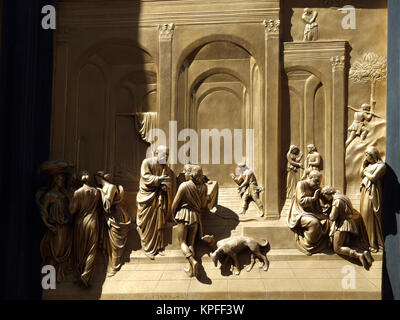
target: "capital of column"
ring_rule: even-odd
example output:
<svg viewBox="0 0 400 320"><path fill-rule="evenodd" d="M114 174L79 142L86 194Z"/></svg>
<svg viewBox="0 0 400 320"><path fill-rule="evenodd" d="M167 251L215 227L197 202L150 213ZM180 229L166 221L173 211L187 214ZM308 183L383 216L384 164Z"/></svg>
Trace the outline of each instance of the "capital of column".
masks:
<svg viewBox="0 0 400 320"><path fill-rule="evenodd" d="M279 19L275 20L271 19L269 21L265 20L264 19L263 24L265 28L265 35L277 35L279 34L280 26L280 21Z"/></svg>
<svg viewBox="0 0 400 320"><path fill-rule="evenodd" d="M345 66L345 56L334 56L330 59L332 66L332 70L333 72L338 71L343 71Z"/></svg>
<svg viewBox="0 0 400 320"><path fill-rule="evenodd" d="M175 28L175 27L174 23L165 23L167 24L162 24L158 25L159 37L160 40L172 40Z"/></svg>

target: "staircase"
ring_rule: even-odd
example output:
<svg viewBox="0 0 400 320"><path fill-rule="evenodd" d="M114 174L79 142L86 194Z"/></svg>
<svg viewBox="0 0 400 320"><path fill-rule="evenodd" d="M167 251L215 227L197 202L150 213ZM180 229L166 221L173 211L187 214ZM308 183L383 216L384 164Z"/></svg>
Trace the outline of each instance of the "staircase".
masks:
<svg viewBox="0 0 400 320"><path fill-rule="evenodd" d="M170 226L167 236L169 244L164 256L157 256L155 260L148 259L140 249L133 250L126 258L126 262L118 273L113 278L105 278L105 266L99 263L93 286L88 289L83 289L72 283L71 279L58 285L57 290L44 292L43 299L219 299L263 299L380 299L382 254L374 254L375 262L369 271L334 254L316 254L308 257L296 249L293 232L286 226L286 217L290 207L289 200L283 205L282 219L274 221L267 221L259 217L257 207L251 202L248 212L240 217L251 221L238 221L237 214L241 206L241 200L235 188L220 188L217 211L203 216L203 223L206 234L214 234L217 240L236 235L250 236L260 242L268 238L271 248L267 255L270 262L270 270L265 272L255 266L251 272L246 272L245 267L250 262L248 251L239 255L239 261L244 267L239 276L235 276L226 268L215 267L208 254L211 249L202 243L198 243L196 256L201 265L199 277L188 279L183 269L186 265L186 260L180 251L174 226ZM355 288L343 288L343 279L346 274L344 267L354 270ZM357 209L357 196L351 198ZM137 237L136 232L132 230L132 236Z"/></svg>

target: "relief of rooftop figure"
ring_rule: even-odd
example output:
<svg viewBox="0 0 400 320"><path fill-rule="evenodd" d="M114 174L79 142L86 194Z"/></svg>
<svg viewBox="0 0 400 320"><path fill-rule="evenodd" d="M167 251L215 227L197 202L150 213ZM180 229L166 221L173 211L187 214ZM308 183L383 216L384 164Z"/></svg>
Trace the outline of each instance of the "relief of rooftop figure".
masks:
<svg viewBox="0 0 400 320"><path fill-rule="evenodd" d="M305 26L303 41L316 41L318 38L318 24L316 21L316 19L318 15L317 11L313 11L309 8L305 8L302 17L302 19L306 25Z"/></svg>

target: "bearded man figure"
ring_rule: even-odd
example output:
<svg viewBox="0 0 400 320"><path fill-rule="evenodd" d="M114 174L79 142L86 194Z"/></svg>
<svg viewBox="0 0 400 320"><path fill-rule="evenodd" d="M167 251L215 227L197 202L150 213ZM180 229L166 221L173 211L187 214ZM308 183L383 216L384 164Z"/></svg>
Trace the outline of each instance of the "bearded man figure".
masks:
<svg viewBox="0 0 400 320"><path fill-rule="evenodd" d="M166 224L171 217L171 209L176 190L176 178L174 173L167 165L169 154L169 149L165 146L159 146L155 153L155 157L148 158L143 161L141 168L141 175L139 189L137 196L137 229L141 240L142 248L147 256L153 260L157 254L162 254L165 248L165 228Z"/></svg>
<svg viewBox="0 0 400 320"><path fill-rule="evenodd" d="M292 203L287 220L288 227L295 233L295 239L299 250L308 255L310 255L324 251L330 247L329 240L329 233L331 224L328 216L323 214L319 199L320 193L321 173L313 169L310 173L308 178L297 183L295 196Z"/></svg>

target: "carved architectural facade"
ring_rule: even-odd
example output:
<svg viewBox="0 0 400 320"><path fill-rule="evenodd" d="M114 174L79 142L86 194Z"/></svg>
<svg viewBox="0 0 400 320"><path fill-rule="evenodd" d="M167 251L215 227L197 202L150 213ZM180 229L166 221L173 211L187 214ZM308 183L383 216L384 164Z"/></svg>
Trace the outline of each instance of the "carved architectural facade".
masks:
<svg viewBox="0 0 400 320"><path fill-rule="evenodd" d="M342 21L345 15L337 8L343 1L314 1L309 11L315 18L306 23L306 29L314 34L305 39L305 1L291 0L282 1L272 0L242 1L238 0L204 1L185 0L165 1L120 1L99 5L97 1L57 1L58 27L56 33L54 72L54 97L51 138L51 159L65 159L74 163L77 170L86 169L92 172L102 169L112 174L116 183L124 186L128 214L136 221L136 195L139 188L140 168L151 139L147 134L153 127L165 131L172 171L179 172L185 163L176 163L179 149L188 142L187 137L178 134L185 128L201 137L203 130L229 130L232 139L220 139L221 162L224 149L235 140L235 130L241 129L242 152L239 159L233 157L231 163L212 164L211 146L207 155L199 154L197 159L188 155L187 162L198 163L209 178L218 182L221 190L234 187L229 175L243 158L266 191L259 194L266 220L278 220L285 215L285 201L295 194L297 176L287 179L287 154L291 146L297 146L296 155L305 155L294 172L299 178L304 175L307 146L314 145L320 156L319 170L323 186L330 186L350 196L358 211L360 198L360 169L366 148L371 145L378 148L383 162L385 157L386 97L385 70L387 5L385 0L363 5L363 1L348 1L357 8L356 30L343 28ZM369 128L364 143L352 142L345 148L355 113L363 103L370 103L375 117L367 124ZM359 77L365 61L376 64L383 73L367 81ZM246 133L254 135L254 140L247 139ZM198 151L203 141L198 140ZM291 191L287 192L289 182Z"/></svg>

